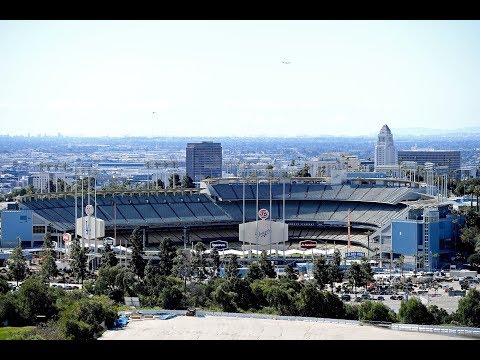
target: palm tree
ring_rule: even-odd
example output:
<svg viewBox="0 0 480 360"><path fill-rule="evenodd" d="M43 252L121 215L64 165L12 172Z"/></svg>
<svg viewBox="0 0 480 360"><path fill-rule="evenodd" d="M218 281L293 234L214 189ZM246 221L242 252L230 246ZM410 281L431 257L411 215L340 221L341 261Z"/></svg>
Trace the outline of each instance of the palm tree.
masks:
<svg viewBox="0 0 480 360"><path fill-rule="evenodd" d="M401 277L403 277L403 267L405 260L405 258L403 254L399 257L398 263L399 262L401 270Z"/></svg>
<svg viewBox="0 0 480 360"><path fill-rule="evenodd" d="M380 248L376 246L377 247L375 247L372 249L375 253L375 257L378 257L378 252L380 249Z"/></svg>
<svg viewBox="0 0 480 360"><path fill-rule="evenodd" d="M424 260L425 254L418 254L417 256L419 260L420 265L422 270L425 270L423 269L424 267Z"/></svg>
<svg viewBox="0 0 480 360"><path fill-rule="evenodd" d="M436 263L437 263L437 259L438 259L440 255L439 253L435 253L431 255L432 259L435 259L434 268L435 269L437 268Z"/></svg>
<svg viewBox="0 0 480 360"><path fill-rule="evenodd" d="M366 232L367 238L367 257L369 261L370 259L370 247L369 245L370 241L370 237L373 232L374 231L369 230Z"/></svg>
<svg viewBox="0 0 480 360"><path fill-rule="evenodd" d="M476 185L474 186L473 187L473 193L475 194L476 198L476 211L479 212L479 204L478 202L480 194L480 185Z"/></svg>
<svg viewBox="0 0 480 360"><path fill-rule="evenodd" d="M326 172L326 166L324 165L322 165L321 170L321 176L325 176Z"/></svg>
<svg viewBox="0 0 480 360"><path fill-rule="evenodd" d="M469 182L468 184L467 182L466 193L470 194L470 207L473 207L473 200L474 188L475 186L471 183Z"/></svg>

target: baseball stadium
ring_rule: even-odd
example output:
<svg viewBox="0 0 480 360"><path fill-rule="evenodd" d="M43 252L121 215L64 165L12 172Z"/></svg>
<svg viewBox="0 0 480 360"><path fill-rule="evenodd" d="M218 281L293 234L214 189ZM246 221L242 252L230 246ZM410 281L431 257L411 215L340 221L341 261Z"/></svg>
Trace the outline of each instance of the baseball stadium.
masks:
<svg viewBox="0 0 480 360"><path fill-rule="evenodd" d="M101 191L76 193L49 193L19 197L14 205L2 213L2 247L15 247L19 241L22 247L33 249L41 247L44 234L49 231L61 250L65 234L77 234L81 240L86 238L82 223L78 221L87 205L92 209L92 217L103 221L101 238L109 238L119 253L128 245L127 240L135 228L140 228L146 253L154 254L163 237L169 237L180 247L189 247L198 242L203 242L208 248L212 242L220 240L227 243L228 251L239 254L242 259L259 251L258 241L250 240L250 246L240 239L240 224L259 221L258 211L266 208L270 222L287 224L288 235L282 239L270 238L270 244L263 244L261 248L277 259L293 256L329 254L338 249L346 259L351 254L377 259L421 251L428 254L434 251L447 260L451 245L447 240L455 238L453 217L449 205L425 193L418 183L395 179L355 179L343 184L326 184L311 178L282 180L234 179L206 179L199 188L189 189L182 188L155 190ZM93 247L94 254L100 254L103 242L96 242L89 236L83 245ZM308 253L299 245L306 240L314 241L318 247Z"/></svg>

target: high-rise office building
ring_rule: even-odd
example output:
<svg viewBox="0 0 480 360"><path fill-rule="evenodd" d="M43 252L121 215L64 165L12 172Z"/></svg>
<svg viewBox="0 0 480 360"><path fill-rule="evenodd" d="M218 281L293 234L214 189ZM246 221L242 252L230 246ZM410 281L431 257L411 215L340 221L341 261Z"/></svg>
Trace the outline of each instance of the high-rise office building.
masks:
<svg viewBox="0 0 480 360"><path fill-rule="evenodd" d="M218 178L222 177L222 148L221 143L207 142L203 142L199 143L188 143L186 150L186 174L192 178L194 182L199 182L208 176L212 178Z"/></svg>
<svg viewBox="0 0 480 360"><path fill-rule="evenodd" d="M374 166L393 165L397 163L397 152L393 142L393 136L389 127L385 124L379 132L377 144L375 148Z"/></svg>
<svg viewBox="0 0 480 360"><path fill-rule="evenodd" d="M461 160L461 152L458 150L445 150L423 149L413 149L409 150L398 150L398 158L400 162L410 161L414 161L421 167L425 165L425 163L432 163L434 167L443 166L448 167L448 176L460 178Z"/></svg>

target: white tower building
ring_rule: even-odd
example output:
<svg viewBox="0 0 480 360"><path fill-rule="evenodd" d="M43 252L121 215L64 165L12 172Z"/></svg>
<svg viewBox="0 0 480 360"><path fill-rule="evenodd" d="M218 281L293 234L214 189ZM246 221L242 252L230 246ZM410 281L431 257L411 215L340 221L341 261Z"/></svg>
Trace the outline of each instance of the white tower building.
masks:
<svg viewBox="0 0 480 360"><path fill-rule="evenodd" d="M393 165L397 163L397 151L394 145L393 140L393 136L389 127L385 124L380 131L378 138L377 144L375 147L375 154L374 163L375 167L385 165Z"/></svg>

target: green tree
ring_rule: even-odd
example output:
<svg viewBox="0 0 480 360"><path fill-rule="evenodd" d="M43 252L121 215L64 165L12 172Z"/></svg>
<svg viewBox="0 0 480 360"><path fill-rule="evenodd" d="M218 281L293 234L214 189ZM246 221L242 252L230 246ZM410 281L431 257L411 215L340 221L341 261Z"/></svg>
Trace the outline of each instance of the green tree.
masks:
<svg viewBox="0 0 480 360"><path fill-rule="evenodd" d="M100 296L96 296L91 299L82 299L78 304L78 320L82 321L90 325L93 329L97 336L103 332L103 327L112 328L113 326L116 315L116 308L110 299Z"/></svg>
<svg viewBox="0 0 480 360"><path fill-rule="evenodd" d="M322 307L322 312L321 316L328 318L345 318L346 313L345 312L345 307L344 303L337 295L327 291L323 291L322 293L324 297L325 304L323 308Z"/></svg>
<svg viewBox="0 0 480 360"><path fill-rule="evenodd" d="M250 282L246 280L236 277L234 277L227 281L230 291L235 294L233 300L237 307L243 310L247 310L256 307L256 299L250 286Z"/></svg>
<svg viewBox="0 0 480 360"><path fill-rule="evenodd" d="M475 194L476 198L476 208L477 214L479 211L479 201L480 191L480 185L475 185L473 188L473 193Z"/></svg>
<svg viewBox="0 0 480 360"><path fill-rule="evenodd" d="M123 303L124 301L124 296L138 296L139 282L134 273L130 269L119 265L109 267L101 267L93 287L93 293L97 295L105 295L116 302Z"/></svg>
<svg viewBox="0 0 480 360"><path fill-rule="evenodd" d="M225 274L227 279L230 279L235 278L239 276L238 271L238 259L237 255L233 254L229 256L228 255L227 265L226 263L225 270Z"/></svg>
<svg viewBox="0 0 480 360"><path fill-rule="evenodd" d="M192 253L192 263L193 277L198 280L201 281L205 279L207 275L207 260L204 253L206 249L205 245L201 242L197 242L194 247L194 251Z"/></svg>
<svg viewBox="0 0 480 360"><path fill-rule="evenodd" d="M0 324L7 320L8 326L23 326L28 324L22 315L22 311L17 300L18 294L10 292L6 294L0 294Z"/></svg>
<svg viewBox="0 0 480 360"><path fill-rule="evenodd" d="M332 293L333 291L335 282L341 282L343 279L344 274L340 267L341 263L341 256L340 252L337 248L333 254L333 258L332 260L328 265L327 274L328 272L328 282L330 285Z"/></svg>
<svg viewBox="0 0 480 360"><path fill-rule="evenodd" d="M349 268L346 272L346 276L350 285L354 286L354 292L356 292L356 287L361 286L362 286L363 282L362 278L363 278L362 274L362 270L360 266L361 265L356 262L355 262L351 264Z"/></svg>
<svg viewBox="0 0 480 360"><path fill-rule="evenodd" d="M274 268L272 264L265 251L262 251L259 258L259 266L262 272L264 277L272 278L276 278L276 273Z"/></svg>
<svg viewBox="0 0 480 360"><path fill-rule="evenodd" d="M192 257L190 251L183 249L177 249L177 255L174 259L173 272L174 275L179 277L184 280L184 291L186 291L187 279L191 277L193 272L192 263Z"/></svg>
<svg viewBox="0 0 480 360"><path fill-rule="evenodd" d="M246 277L247 281L254 282L252 281L263 279L264 277L264 275L260 267L256 261L252 261L249 266Z"/></svg>
<svg viewBox="0 0 480 360"><path fill-rule="evenodd" d="M234 301L236 294L230 290L228 283L221 283L212 293L212 297L215 302L221 307L222 311L229 312L237 312L237 307Z"/></svg>
<svg viewBox="0 0 480 360"><path fill-rule="evenodd" d="M118 260L112 249L111 245L107 242L106 242L103 248L103 251L101 259L101 267L110 267L118 265Z"/></svg>
<svg viewBox="0 0 480 360"><path fill-rule="evenodd" d="M87 255L89 251L89 249L85 247L81 247L78 239L72 239L71 243L70 256L70 267L75 278L81 282L82 284L87 272L87 263L88 259Z"/></svg>
<svg viewBox="0 0 480 360"><path fill-rule="evenodd" d="M212 265L214 276L217 276L220 268L220 256L217 248L212 248L210 254L210 258Z"/></svg>
<svg viewBox="0 0 480 360"><path fill-rule="evenodd" d="M291 288L287 288L280 286L273 286L266 294L266 298L269 305L277 310L280 315L291 316L296 314L295 297L296 291Z"/></svg>
<svg viewBox="0 0 480 360"><path fill-rule="evenodd" d="M366 291L366 286L371 282L374 280L374 274L370 264L368 262L366 258L362 258L360 265L361 273L362 275L361 280L361 284L358 285L360 286L364 286Z"/></svg>
<svg viewBox="0 0 480 360"><path fill-rule="evenodd" d="M388 307L384 304L380 302L372 301L366 301L359 304L358 312L359 320L375 321L386 322L396 322L396 316L394 312Z"/></svg>
<svg viewBox="0 0 480 360"><path fill-rule="evenodd" d="M0 277L0 294L5 294L9 292L10 291L10 287L8 282L4 278Z"/></svg>
<svg viewBox="0 0 480 360"><path fill-rule="evenodd" d="M55 298L48 286L41 277L34 275L24 281L18 292L18 304L22 310L23 316L26 319L32 324L35 322L37 315L44 315L48 318L50 318L58 312L55 306Z"/></svg>
<svg viewBox="0 0 480 360"><path fill-rule="evenodd" d="M146 267L145 268L145 277L143 278L149 278L153 279L158 273L158 267L154 266L153 264L153 260L154 259L150 258L147 263Z"/></svg>
<svg viewBox="0 0 480 360"><path fill-rule="evenodd" d="M58 268L56 264L55 259L53 255L53 250L49 250L51 251L46 251L46 256L45 254L44 260L41 267L41 274L46 278L49 283L51 281L50 280L58 275Z"/></svg>
<svg viewBox="0 0 480 360"><path fill-rule="evenodd" d="M61 311L59 324L65 338L75 340L92 340L101 335L105 328L112 328L117 314L117 310L113 301L105 296L94 296L90 298L83 296L67 304Z"/></svg>
<svg viewBox="0 0 480 360"><path fill-rule="evenodd" d="M155 182L155 187L160 189L164 189L165 188L165 184L164 183L161 179L157 179Z"/></svg>
<svg viewBox="0 0 480 360"><path fill-rule="evenodd" d="M480 265L480 254L479 252L475 252L475 253L469 256L467 260L471 265L477 267L477 269Z"/></svg>
<svg viewBox="0 0 480 360"><path fill-rule="evenodd" d="M402 300L398 314L398 318L400 322L404 323L413 324L428 325L432 324L433 320L433 316L428 310L426 306L422 304L421 300L415 297L411 297L408 301Z"/></svg>
<svg viewBox="0 0 480 360"><path fill-rule="evenodd" d="M475 247L480 241L480 229L476 226L469 227L467 226L462 229L462 232L460 236L461 244L459 250L465 258L466 257L471 254L475 252Z"/></svg>
<svg viewBox="0 0 480 360"><path fill-rule="evenodd" d="M322 309L324 306L324 298L322 292L318 291L316 287L309 283L305 286L301 288L300 292L297 297L296 305L299 312L300 316L311 317L320 317Z"/></svg>
<svg viewBox="0 0 480 360"><path fill-rule="evenodd" d="M192 178L188 175L184 175L182 179L182 187L185 188L195 188L195 185Z"/></svg>
<svg viewBox="0 0 480 360"><path fill-rule="evenodd" d="M449 323L451 317L444 308L440 308L436 305L431 305L427 307L429 312L432 316L432 325L439 325Z"/></svg>
<svg viewBox="0 0 480 360"><path fill-rule="evenodd" d="M178 309L182 307L183 299L184 301L184 296L178 287L172 286L174 287L165 287L162 292L160 297L161 299L161 304L162 308L167 309Z"/></svg>
<svg viewBox="0 0 480 360"><path fill-rule="evenodd" d="M58 268L55 262L56 254L54 249L54 245L52 240L50 232L46 232L43 238L43 247L44 251L42 251L43 258L43 262L41 268L41 273L48 281L52 278L58 275Z"/></svg>
<svg viewBox="0 0 480 360"><path fill-rule="evenodd" d="M175 187L179 187L181 184L180 178L178 174L176 172L175 174L171 174L168 180L169 182L169 187L171 188ZM174 178L175 180L175 186L174 183Z"/></svg>
<svg viewBox="0 0 480 360"><path fill-rule="evenodd" d="M317 284L322 291L329 282L329 267L326 263L326 258L322 255L315 261L314 266L314 277L317 282Z"/></svg>
<svg viewBox="0 0 480 360"><path fill-rule="evenodd" d="M474 189L475 185L471 183L467 183L466 190L467 193L470 194L470 208L473 208L473 199Z"/></svg>
<svg viewBox="0 0 480 360"><path fill-rule="evenodd" d="M401 276L403 279L403 272L405 260L405 256L402 254L401 256L400 254L399 261L401 272Z"/></svg>
<svg viewBox="0 0 480 360"><path fill-rule="evenodd" d="M311 177L311 174L309 172L309 166L305 164L304 167L297 172L296 176L301 177Z"/></svg>
<svg viewBox="0 0 480 360"><path fill-rule="evenodd" d="M293 280L297 280L298 278L298 270L294 269L294 267L290 264L288 264L285 269L286 275L287 278Z"/></svg>
<svg viewBox="0 0 480 360"><path fill-rule="evenodd" d="M43 238L43 243L42 247L46 250L51 250L54 248L53 243L53 241L51 237L51 233L50 232L46 232Z"/></svg>
<svg viewBox="0 0 480 360"><path fill-rule="evenodd" d="M466 326L476 327L480 327L480 292L475 289L471 289L467 292L466 296L459 300L457 314L459 321Z"/></svg>
<svg viewBox="0 0 480 360"><path fill-rule="evenodd" d="M18 282L24 280L28 273L28 269L25 258L22 252L22 247L15 247L8 259L8 265L9 269L8 272L9 276L15 280L18 287Z"/></svg>
<svg viewBox="0 0 480 360"><path fill-rule="evenodd" d="M131 260L129 266L132 272L140 279L144 277L144 272L146 263L144 257L144 252L142 236L140 228L136 227L133 231L128 240L131 246L130 249L132 250L131 255Z"/></svg>
<svg viewBox="0 0 480 360"><path fill-rule="evenodd" d="M164 237L160 242L159 247L159 274L167 276L172 274L173 260L176 256L176 250L172 240L168 237Z"/></svg>

